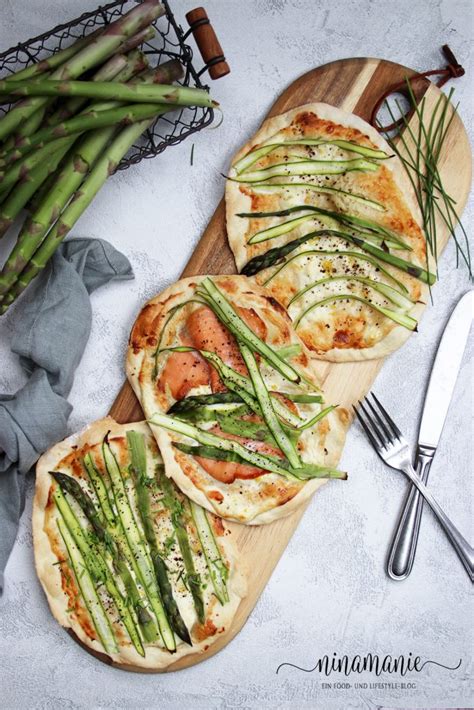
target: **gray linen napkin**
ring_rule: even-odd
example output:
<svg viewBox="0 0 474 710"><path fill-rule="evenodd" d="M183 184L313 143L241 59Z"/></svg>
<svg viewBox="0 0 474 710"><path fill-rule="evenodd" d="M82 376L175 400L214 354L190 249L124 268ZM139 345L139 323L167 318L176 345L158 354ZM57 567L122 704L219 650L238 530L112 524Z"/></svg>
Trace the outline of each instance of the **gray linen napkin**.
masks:
<svg viewBox="0 0 474 710"><path fill-rule="evenodd" d="M20 362L29 379L26 384L13 395L0 394L0 596L4 586L4 570L16 537L20 517L24 507L26 474L44 451L67 435L67 421L72 409L66 399L71 389L75 371L80 361L90 333L92 313L89 294L97 288L110 281L133 279L133 273L129 260L104 240L73 238L62 244L41 275L37 277L13 313L13 335L10 349L20 357Z"/></svg>

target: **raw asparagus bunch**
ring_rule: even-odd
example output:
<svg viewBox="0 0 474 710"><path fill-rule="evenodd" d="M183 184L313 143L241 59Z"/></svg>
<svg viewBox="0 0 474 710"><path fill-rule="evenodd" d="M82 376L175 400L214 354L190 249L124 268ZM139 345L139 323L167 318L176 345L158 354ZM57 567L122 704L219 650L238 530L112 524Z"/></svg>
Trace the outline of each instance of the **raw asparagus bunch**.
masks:
<svg viewBox="0 0 474 710"><path fill-rule="evenodd" d="M37 132L33 137L25 139L22 145L6 153L3 159L0 158L0 166L20 159L22 155L30 151L32 147L41 147L55 138L62 137L97 129L108 126L119 126L137 122L146 118L154 117L158 113L156 104L129 104L107 110L91 108L78 116L51 128L46 128Z"/></svg>
<svg viewBox="0 0 474 710"><path fill-rule="evenodd" d="M85 138L71 154L39 207L27 222L18 239L0 274L0 309L2 314L46 264L58 246L108 178L115 170L119 162L156 116L156 107L154 107L153 116L142 122L123 129L109 145L109 141L116 131L114 126L93 132ZM148 72L142 78L142 82L155 81L161 78L179 78L183 69L178 61L172 60L153 71ZM74 194L74 199L69 202ZM161 109L164 113L166 108Z"/></svg>
<svg viewBox="0 0 474 710"><path fill-rule="evenodd" d="M45 181L47 177L53 177L60 162L74 142L77 136L73 136L72 139L64 139L57 142L58 147L45 159L32 168L31 173L18 182L15 188L4 201L0 211L0 237L7 231L21 211ZM115 78L125 81L144 70L148 64L144 55L138 50L133 50L128 56L120 54L114 56L98 70L92 79L101 81ZM70 116L82 107L82 99L79 103L75 99L75 106L60 107L49 119L50 125L55 125L61 121L64 111L71 111Z"/></svg>
<svg viewBox="0 0 474 710"><path fill-rule="evenodd" d="M80 134L73 134L73 140L65 140L56 136L54 141L42 145L40 149L26 154L22 160L14 161L12 165L7 169L0 168L0 203L2 194L11 189L12 186L19 183L35 182L30 173L49 160L52 153L59 152L64 144L69 149ZM94 75L93 80L103 81L116 78L124 82L143 71L149 65L143 53L137 50L133 50L127 55L115 55ZM62 112L76 112L84 106L87 101L74 99L64 106L59 108L48 120L49 126L56 126L62 121ZM21 208L25 206L26 201L18 205L15 213L11 215L11 222L18 215ZM15 139L16 146L31 139L18 135ZM0 238L12 222L3 226L1 214L0 219ZM9 194L14 197L12 189ZM101 104L95 104L96 108ZM18 204L18 198L14 201Z"/></svg>
<svg viewBox="0 0 474 710"><path fill-rule="evenodd" d="M16 102L0 120L0 238L9 229L25 207L30 213L0 273L0 314L4 312L46 264L60 243L132 146L160 114L186 106L212 107L216 105L205 91L172 84L184 73L180 61L172 60L147 71L148 61L136 47L154 35L152 24L165 10L158 0L146 0L117 21L34 65L0 80L0 102L4 97ZM92 77L84 80L83 75L95 68Z"/></svg>

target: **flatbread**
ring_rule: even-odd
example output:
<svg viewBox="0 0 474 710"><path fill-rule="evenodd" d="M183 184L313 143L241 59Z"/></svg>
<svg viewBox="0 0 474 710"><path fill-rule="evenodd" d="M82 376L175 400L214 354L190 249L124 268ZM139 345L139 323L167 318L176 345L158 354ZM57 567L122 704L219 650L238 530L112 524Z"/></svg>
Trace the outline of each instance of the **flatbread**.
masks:
<svg viewBox="0 0 474 710"><path fill-rule="evenodd" d="M54 482L48 472L56 470L73 476L90 495L94 495L80 462L85 453L91 451L100 470L100 446L108 431L110 443L124 470L129 460L126 445L126 433L131 430L143 433L146 439L147 467L162 463L158 449L148 427L144 422L121 425L108 416L78 433L57 444L40 458L36 472L36 490L33 509L33 528L35 561L37 573L46 595L53 615L62 626L73 631L79 640L92 651L103 654L105 650L93 625L91 617L78 592L77 580L69 563L66 549L57 527L58 512L52 497ZM193 524L186 517L186 527L193 551L194 563L203 583L208 582L202 591L205 607L205 624L199 624L190 593L182 580L182 561L178 543L172 537L173 527L165 506L162 512L156 514L155 525L159 547L166 543L168 552L166 563L174 597L193 641L192 648L176 636L177 650L171 654L160 640L145 645L145 657L141 656L131 643L112 603L104 603L115 632L122 637L118 653L108 654L114 663L129 668L162 671L179 659L188 655L202 655L230 625L242 598L246 592L246 582L238 554L233 544L230 532L216 516L208 516L228 573L227 586L229 600L223 607L213 594L206 565Z"/></svg>
<svg viewBox="0 0 474 710"><path fill-rule="evenodd" d="M412 251L396 249L393 253L423 268L426 263L425 239L419 225L420 217L408 179L398 158L381 161L377 173L351 172L336 176L273 177L268 183L304 183L341 189L381 203L387 211L381 211L339 193L322 194L311 190L293 188L271 193L253 192L252 185L226 181L226 214L228 238L239 272L254 257L311 232L328 227L316 218L301 224L288 233L260 243L247 244L250 237L259 231L302 215L298 212L285 217L237 218L238 213L277 211L301 204L307 204L373 221L396 234L412 247ZM277 266L261 270L254 277L259 284L264 284L288 311L293 322L311 303L333 295L348 293L368 298L372 302L386 308L395 308L388 299L359 281L331 280L319 285L290 305L290 301L295 294L316 281L333 276L359 275L405 291L415 304L407 312L417 320L427 296L427 285L395 267L382 263L389 275L383 274L367 261L336 255L305 255L297 257L269 281ZM338 362L381 358L400 347L412 332L362 303L352 300L338 300L316 308L306 315L297 328L298 334L319 359ZM315 103L302 106L265 121L260 130L234 157L232 165L255 147L291 139L316 138L345 140L392 154L390 147L377 131L359 117L323 103ZM294 146L274 151L250 167L252 171L282 162L293 156L338 160L344 160L363 157L333 145L310 147ZM336 237L323 237L298 247L290 256L317 249L325 251L348 250L365 255L363 250ZM236 177L236 171L231 167L229 177ZM397 286L390 275L403 285Z"/></svg>
<svg viewBox="0 0 474 710"><path fill-rule="evenodd" d="M324 483L326 479L315 479L305 482L287 478L275 473L267 473L251 479L237 479L226 483L210 475L193 456L176 449L172 442L190 443L185 437L154 425L150 420L155 412L166 413L176 400L167 385L163 385L161 376L171 354L164 352L155 360L157 345L161 348L174 347L183 343L186 321L200 305L189 301L196 297L196 287L205 277L197 276L181 280L151 300L144 306L135 323L131 333L126 366L128 378L140 402L163 455L166 472L186 495L207 509L233 521L252 525L265 524L289 514L303 503ZM292 344L299 344L300 352L290 362L317 387L320 383L309 353L294 332L286 312L268 293L253 281L243 276L220 276L211 278L233 306L251 311L266 325L265 342L275 349ZM302 434L303 460L323 466L335 467L342 451L349 416L344 409L338 408ZM295 386L262 362L260 367L268 389L282 393L294 391ZM299 412L305 419L319 411L324 405L298 405ZM208 382L190 390L187 396L211 393L211 388ZM187 304L179 310L173 311L181 304Z"/></svg>

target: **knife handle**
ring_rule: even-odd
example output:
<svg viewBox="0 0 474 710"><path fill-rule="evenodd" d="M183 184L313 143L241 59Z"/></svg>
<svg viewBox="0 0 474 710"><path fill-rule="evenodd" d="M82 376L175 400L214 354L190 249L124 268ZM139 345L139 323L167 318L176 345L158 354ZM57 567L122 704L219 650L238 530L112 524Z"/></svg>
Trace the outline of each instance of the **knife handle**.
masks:
<svg viewBox="0 0 474 710"><path fill-rule="evenodd" d="M388 575L394 580L401 581L407 578L411 572L415 557L423 508L424 499L414 485L411 485L399 521L392 543L387 564ZM424 484L427 483L435 449L420 449L418 451L416 472Z"/></svg>

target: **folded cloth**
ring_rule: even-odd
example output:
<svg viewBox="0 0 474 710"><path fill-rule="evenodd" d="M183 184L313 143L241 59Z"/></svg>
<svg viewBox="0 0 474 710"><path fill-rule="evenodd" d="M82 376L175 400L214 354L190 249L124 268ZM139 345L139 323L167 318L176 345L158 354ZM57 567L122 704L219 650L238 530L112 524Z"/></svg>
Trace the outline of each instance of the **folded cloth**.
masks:
<svg viewBox="0 0 474 710"><path fill-rule="evenodd" d="M24 508L26 475L42 453L67 434L67 421L72 409L66 398L71 390L75 371L80 361L90 333L92 314L89 293L110 281L133 279L133 273L128 259L104 240L72 238L61 245L42 273L35 280L13 312L13 336L11 342L12 351L19 355L21 365L29 378L26 384L13 395L0 395L0 595L4 586L4 570L16 537L20 517Z"/></svg>

